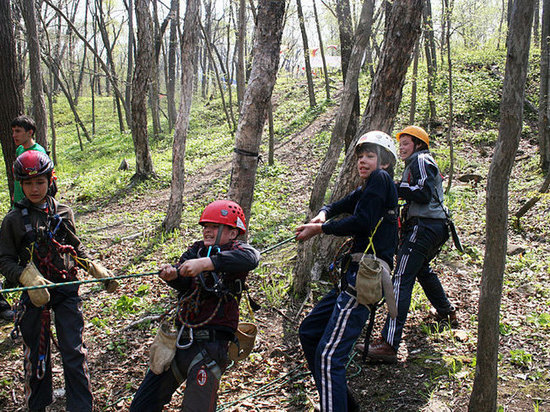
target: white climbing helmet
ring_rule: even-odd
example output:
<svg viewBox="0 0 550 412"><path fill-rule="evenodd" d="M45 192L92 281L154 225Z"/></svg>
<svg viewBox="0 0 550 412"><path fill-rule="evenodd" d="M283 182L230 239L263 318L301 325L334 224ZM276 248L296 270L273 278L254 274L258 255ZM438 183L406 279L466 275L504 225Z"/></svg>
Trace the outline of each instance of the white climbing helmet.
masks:
<svg viewBox="0 0 550 412"><path fill-rule="evenodd" d="M362 135L358 140L355 146L356 151L360 145L367 143L375 144L380 146L390 152L393 156L396 162L398 158L396 150L393 139L386 133L381 131L371 131Z"/></svg>

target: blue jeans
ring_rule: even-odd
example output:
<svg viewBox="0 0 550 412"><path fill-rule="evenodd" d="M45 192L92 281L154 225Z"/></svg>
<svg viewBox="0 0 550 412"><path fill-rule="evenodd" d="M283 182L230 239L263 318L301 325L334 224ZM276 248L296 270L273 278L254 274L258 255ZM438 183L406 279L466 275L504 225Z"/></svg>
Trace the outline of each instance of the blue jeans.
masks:
<svg viewBox="0 0 550 412"><path fill-rule="evenodd" d="M358 304L356 297L345 291L340 292L334 288L320 301L302 322L299 329L300 340L309 368L312 372L321 401L321 411L334 412L346 412L348 408L347 402L346 365L349 355L369 316L369 310L366 306ZM351 287L355 287L357 263L346 272L346 280Z"/></svg>
<svg viewBox="0 0 550 412"><path fill-rule="evenodd" d="M428 299L439 313L446 314L454 309L449 301L437 275L431 268L429 264L449 237L446 222L442 219L418 219L415 223L405 228L403 233L402 240L397 256L397 260L393 278L393 286L397 304L398 314L396 318L392 319L388 316L382 332L383 339L397 350L399 346L410 305L414 283L417 278Z"/></svg>

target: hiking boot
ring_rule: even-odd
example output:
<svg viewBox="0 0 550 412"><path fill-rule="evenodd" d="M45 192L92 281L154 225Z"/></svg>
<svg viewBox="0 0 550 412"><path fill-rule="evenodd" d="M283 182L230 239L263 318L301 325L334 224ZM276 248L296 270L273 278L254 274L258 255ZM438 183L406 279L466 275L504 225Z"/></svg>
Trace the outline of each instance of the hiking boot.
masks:
<svg viewBox="0 0 550 412"><path fill-rule="evenodd" d="M368 349L367 360L383 363L389 363L389 364L397 362L397 352L392 346L382 339L376 341L369 345Z"/></svg>
<svg viewBox="0 0 550 412"><path fill-rule="evenodd" d="M436 322L441 323L447 323L453 328L458 327L459 323L457 317L457 312L456 308L452 307L452 308L448 313L444 314L439 312L434 308L430 308L430 315Z"/></svg>
<svg viewBox="0 0 550 412"><path fill-rule="evenodd" d="M9 308L1 311L0 312L0 319L4 320L5 321L13 321L15 316L15 312Z"/></svg>

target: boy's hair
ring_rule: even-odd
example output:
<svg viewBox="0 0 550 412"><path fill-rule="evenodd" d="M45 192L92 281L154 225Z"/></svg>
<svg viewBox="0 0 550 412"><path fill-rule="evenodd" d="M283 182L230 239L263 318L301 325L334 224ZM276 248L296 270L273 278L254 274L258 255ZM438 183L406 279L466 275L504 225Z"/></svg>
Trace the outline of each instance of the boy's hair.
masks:
<svg viewBox="0 0 550 412"><path fill-rule="evenodd" d="M365 152L370 153L376 153L378 158L378 166L380 169L382 165L389 165L383 169L390 175L393 180L394 174L394 169L396 161L392 153L385 149L384 149L379 145L371 143L364 143L357 147L355 151L356 155L360 155L360 154Z"/></svg>
<svg viewBox="0 0 550 412"><path fill-rule="evenodd" d="M410 135L407 136L410 136L413 142L415 149L414 151L417 152L415 151L429 150L429 148L427 144L425 142L418 138L414 136Z"/></svg>
<svg viewBox="0 0 550 412"><path fill-rule="evenodd" d="M33 136L36 132L36 124L32 118L26 115L21 115L13 119L11 123L11 127L21 127L25 129L27 131L32 130L33 132Z"/></svg>

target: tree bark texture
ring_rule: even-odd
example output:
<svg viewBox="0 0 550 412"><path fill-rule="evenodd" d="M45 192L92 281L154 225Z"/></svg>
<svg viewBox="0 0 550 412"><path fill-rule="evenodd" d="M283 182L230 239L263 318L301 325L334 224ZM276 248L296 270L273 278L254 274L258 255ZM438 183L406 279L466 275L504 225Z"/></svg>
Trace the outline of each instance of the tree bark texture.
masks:
<svg viewBox="0 0 550 412"><path fill-rule="evenodd" d="M478 334L476 370L473 389L469 405L469 411L497 411L497 373L499 338L499 319L503 280L506 258L508 218L508 189L511 172L521 133L525 88L534 4L534 0L516 0L513 6L507 43L507 61L500 110L501 116L498 139L489 171L486 195L486 245L481 284L478 318Z"/></svg>
<svg viewBox="0 0 550 412"><path fill-rule="evenodd" d="M431 0L425 0L425 6L423 15L425 28L424 33L424 41L427 70L427 96L429 108L429 115L428 124L432 125L435 121L437 117L437 111L435 101L434 85L437 73L437 61L433 25L433 18L431 10Z"/></svg>
<svg viewBox="0 0 550 412"><path fill-rule="evenodd" d="M183 205L183 197L185 174L185 155L186 141L188 132L189 118L192 101L194 72L196 55L195 51L198 45L199 39L199 32L200 0L187 0L186 12L184 20L184 29L182 39L182 57L181 61L182 79L180 105L175 126L172 159L172 172L171 193L166 217L163 224L165 230L172 231L180 225Z"/></svg>
<svg viewBox="0 0 550 412"><path fill-rule="evenodd" d="M550 106L549 102L550 96L550 37L550 0L543 0L543 4L541 36L540 82L539 97L538 129L539 131L539 143L540 163L541 167L544 171L549 172L550 166Z"/></svg>
<svg viewBox="0 0 550 412"><path fill-rule="evenodd" d="M402 98L402 90L415 45L421 32L420 26L421 24L422 0L395 0L393 6L381 56L371 88L367 105L363 115L362 122L354 139L348 149L334 189L330 201L333 202L341 198L358 186L359 181L354 150L355 143L361 135L371 130L380 130L390 134L393 128L394 121ZM318 268L328 268L329 256L333 256L339 241L332 236L322 237L319 253L316 257Z"/></svg>
<svg viewBox="0 0 550 412"><path fill-rule="evenodd" d="M176 117L175 92L176 88L176 50L178 42L177 41L177 33L179 21L179 0L171 0L171 16L169 38L168 61L167 101L167 106L169 129L171 131L173 130Z"/></svg>
<svg viewBox="0 0 550 412"><path fill-rule="evenodd" d="M237 95L239 107L242 107L246 85L245 64L245 55L244 51L245 47L246 31L246 0L240 0L238 9L237 32L236 44L237 58L236 80L237 86Z"/></svg>
<svg viewBox="0 0 550 412"><path fill-rule="evenodd" d="M330 101L330 85L329 76L327 68L324 48L319 20L316 4L316 0L313 0L313 7L316 27L318 36L319 44L319 50L321 54L325 83L326 99Z"/></svg>
<svg viewBox="0 0 550 412"><path fill-rule="evenodd" d="M132 135L136 159L136 172L134 178L139 180L148 178L154 175L153 165L148 141L147 124L147 106L146 101L148 86L151 74L151 62L153 58L152 35L151 31L152 21L149 10L150 0L135 0L135 6L137 29L137 44L136 63L132 83L131 113L132 119Z"/></svg>
<svg viewBox="0 0 550 412"><path fill-rule="evenodd" d="M46 149L48 148L47 135L47 116L43 90L43 82L41 68L40 48L37 29L35 4L35 0L23 0L21 3L22 14L25 22L27 44L29 55L29 67L31 87L32 113L37 127L35 140Z"/></svg>
<svg viewBox="0 0 550 412"><path fill-rule="evenodd" d="M252 66L248 86L245 93L236 135L235 151L233 159L232 175L228 197L239 203L244 210L246 216L249 217L253 198L255 180L258 162L258 154L268 106L276 79L280 54L280 47L285 6L285 0L260 0L258 6L257 23L255 33L255 41Z"/></svg>
<svg viewBox="0 0 550 412"><path fill-rule="evenodd" d="M15 146L10 125L12 120L23 112L23 98L20 90L18 86L18 63L16 57L14 31L14 25L11 14L11 8L10 1L6 0L0 0L0 53L2 56L2 64L0 64L0 138L4 160L10 195L10 199L13 195L13 181L12 166L15 159Z"/></svg>

